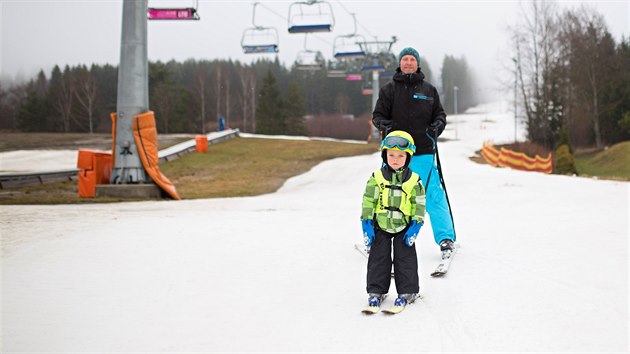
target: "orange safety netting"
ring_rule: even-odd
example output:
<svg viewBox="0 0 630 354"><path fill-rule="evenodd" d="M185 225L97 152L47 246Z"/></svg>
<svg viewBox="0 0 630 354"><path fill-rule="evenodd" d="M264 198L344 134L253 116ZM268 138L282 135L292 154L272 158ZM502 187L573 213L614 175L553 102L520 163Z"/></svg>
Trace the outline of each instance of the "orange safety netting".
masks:
<svg viewBox="0 0 630 354"><path fill-rule="evenodd" d="M540 172L549 174L552 173L552 155L550 152L547 158L543 158L537 155L533 158L528 156L523 153L501 148L498 151L491 143L484 143L481 153L482 157L491 165L497 167L507 167L519 170Z"/></svg>

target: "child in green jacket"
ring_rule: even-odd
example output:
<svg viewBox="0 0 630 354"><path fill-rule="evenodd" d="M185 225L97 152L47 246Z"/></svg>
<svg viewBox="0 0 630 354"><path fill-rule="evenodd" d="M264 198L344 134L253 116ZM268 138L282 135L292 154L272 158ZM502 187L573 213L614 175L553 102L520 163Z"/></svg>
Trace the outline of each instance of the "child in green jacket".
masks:
<svg viewBox="0 0 630 354"><path fill-rule="evenodd" d="M406 131L393 131L387 135L381 144L383 167L373 173L369 179L363 196L361 220L365 244L369 251L367 278L368 306L378 308L390 289L392 263L394 267L394 276L398 297L395 301L394 306L403 306L414 301L418 297L419 289L418 264L415 242L424 220L426 198L424 188L419 176L408 168L415 149L413 138ZM394 257L392 261L392 244Z"/></svg>

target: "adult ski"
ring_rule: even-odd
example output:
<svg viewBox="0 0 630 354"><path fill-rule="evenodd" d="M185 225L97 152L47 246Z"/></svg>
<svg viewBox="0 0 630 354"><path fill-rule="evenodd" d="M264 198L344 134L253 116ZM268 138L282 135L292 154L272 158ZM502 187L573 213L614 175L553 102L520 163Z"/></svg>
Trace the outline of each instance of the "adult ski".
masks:
<svg viewBox="0 0 630 354"><path fill-rule="evenodd" d="M433 277L441 277L447 274L451 263L457 250L457 246L452 250L442 251L441 259L440 262L434 271L430 275Z"/></svg>

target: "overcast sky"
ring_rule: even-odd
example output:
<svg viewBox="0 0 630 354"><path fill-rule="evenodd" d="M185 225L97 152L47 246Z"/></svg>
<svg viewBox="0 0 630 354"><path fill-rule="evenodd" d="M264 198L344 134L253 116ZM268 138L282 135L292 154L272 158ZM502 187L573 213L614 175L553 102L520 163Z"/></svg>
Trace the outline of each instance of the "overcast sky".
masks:
<svg viewBox="0 0 630 354"><path fill-rule="evenodd" d="M488 90L495 85L494 79L511 61L508 27L515 25L520 13L520 2L513 0L402 1L368 0L330 0L335 19L334 32L308 35L307 49L321 51L327 59L332 58L332 45L336 36L353 32L351 12L356 13L358 32L369 39L389 40L393 35L399 39L391 49L397 55L406 45L415 47L434 73L438 75L444 55L464 56L472 69L483 79L480 89ZM108 63L118 66L120 51L122 0L0 0L1 37L0 74L4 79L28 79L43 68L48 77L53 65L101 64ZM244 30L252 25L252 1L231 1L198 0L199 21L150 21L148 25L148 54L150 60L229 59L249 62L258 58L274 58L274 55L255 55L242 53L240 42ZM257 7L256 21L258 25L277 28L279 33L280 61L290 66L304 47L304 34L288 34L287 27L290 1L264 1ZM585 3L604 15L608 28L617 41L629 35L629 0L613 0L569 1L565 0L556 2L560 8L573 8ZM166 6L176 4L185 7L194 6L195 0L149 0L149 6Z"/></svg>

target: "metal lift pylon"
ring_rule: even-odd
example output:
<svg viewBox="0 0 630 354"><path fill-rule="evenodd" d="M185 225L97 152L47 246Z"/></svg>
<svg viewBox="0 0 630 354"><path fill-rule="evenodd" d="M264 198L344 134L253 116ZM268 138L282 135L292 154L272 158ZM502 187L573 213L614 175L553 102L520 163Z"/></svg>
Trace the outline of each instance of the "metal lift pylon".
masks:
<svg viewBox="0 0 630 354"><path fill-rule="evenodd" d="M123 9L121 46L121 52L118 75L117 107L116 116L116 131L114 145L115 156L113 156L114 164L110 179L110 185L97 185L97 196L126 197L146 198L160 196L160 190L147 173L142 164L133 134L133 122L134 116L148 111L149 101L147 39L147 0L123 1Z"/></svg>

